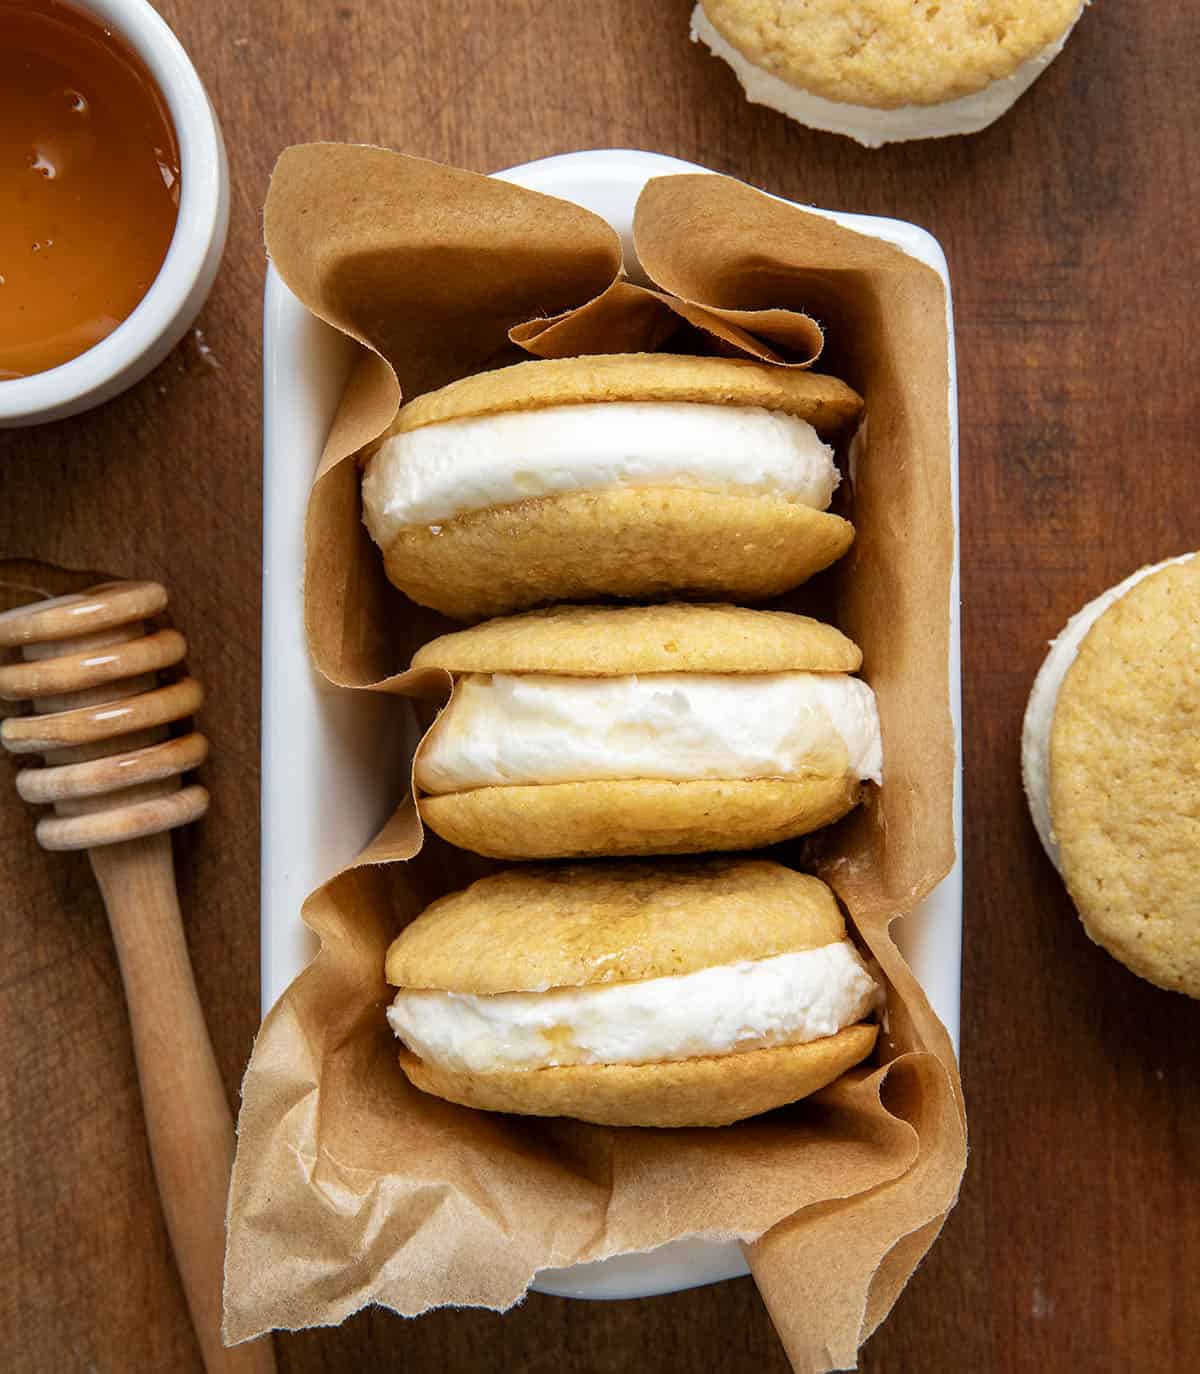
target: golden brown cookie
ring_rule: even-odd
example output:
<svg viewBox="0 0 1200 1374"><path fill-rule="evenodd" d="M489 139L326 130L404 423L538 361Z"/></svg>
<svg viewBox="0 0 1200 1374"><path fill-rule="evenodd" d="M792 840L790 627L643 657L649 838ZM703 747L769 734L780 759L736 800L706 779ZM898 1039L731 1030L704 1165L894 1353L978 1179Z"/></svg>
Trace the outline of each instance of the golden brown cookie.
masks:
<svg viewBox="0 0 1200 1374"><path fill-rule="evenodd" d="M701 853L720 850L738 851L766 847L831 824L852 809L860 799L861 785L843 770L799 779L703 780L671 781L654 779L606 780L526 786L486 787L419 799L420 816L437 834L457 846L490 857L510 860Z"/></svg>
<svg viewBox="0 0 1200 1374"><path fill-rule="evenodd" d="M597 355L530 361L467 377L417 398L402 407L388 433L402 433L443 421L570 404L629 401L686 402L752 407L784 411L807 421L822 434L835 433L862 410L862 398L837 378L804 370L769 366L750 360L654 353Z"/></svg>
<svg viewBox="0 0 1200 1374"><path fill-rule="evenodd" d="M1081 11L1082 0L972 0L968 3L940 3L936 0L806 0L803 5L782 5L776 0L701 0L700 7L718 33L749 63L791 85L833 102L885 109L914 105L931 105L967 96L1013 75L1022 64L1054 47L1068 32Z"/></svg>
<svg viewBox="0 0 1200 1374"><path fill-rule="evenodd" d="M713 493L684 488L642 487L567 493L471 512L439 524L406 526L383 551L387 578L413 600L464 623L554 601L724 597L751 604L767 601L799 585L840 558L853 542L854 527L842 517L767 495Z"/></svg>
<svg viewBox="0 0 1200 1374"><path fill-rule="evenodd" d="M861 650L837 628L803 615L723 605L671 605L620 607L559 606L498 619L434 639L415 652L413 668L440 668L453 673L550 673L587 676L609 676L668 672L755 673L798 671L854 673L862 666Z"/></svg>
<svg viewBox="0 0 1200 1374"><path fill-rule="evenodd" d="M403 1050L399 1059L406 1076L420 1090L459 1104L483 1110L541 1116L567 1116L592 1123L617 1126L698 1127L723 1126L792 1103L823 1088L871 1054L879 1029L873 1024L859 1023L827 1038L806 1044L773 1047L731 1055L640 1065L574 1065L526 1071L503 1071L485 1074L451 1070L430 1064Z"/></svg>
<svg viewBox="0 0 1200 1374"><path fill-rule="evenodd" d="M433 903L391 943L386 960L386 976L393 985L487 995L552 987L623 982L689 973L705 967L816 947L845 938L844 919L830 889L818 879L768 860L716 858L702 861L525 867L503 870Z"/></svg>
<svg viewBox="0 0 1200 1374"><path fill-rule="evenodd" d="M1050 744L1050 806L1063 875L1088 935L1138 975L1160 986L1200 998L1200 679L1200 557L1171 564L1137 582L1096 620L1086 635L1057 695Z"/></svg>

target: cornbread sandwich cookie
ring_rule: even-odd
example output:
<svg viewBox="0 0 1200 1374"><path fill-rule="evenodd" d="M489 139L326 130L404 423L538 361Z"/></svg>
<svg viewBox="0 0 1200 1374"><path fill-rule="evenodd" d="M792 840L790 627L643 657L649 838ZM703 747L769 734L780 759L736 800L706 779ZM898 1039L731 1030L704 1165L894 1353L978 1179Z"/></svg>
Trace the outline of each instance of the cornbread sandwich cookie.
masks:
<svg viewBox="0 0 1200 1374"><path fill-rule="evenodd" d="M387 1018L404 1045L399 1062L412 1083L425 1092L481 1109L630 1126L719 1126L792 1102L828 1084L872 1051L878 1028L867 1021L880 1001L880 988L849 939L835 897L822 882L771 861L722 859L513 869L500 872L432 904L394 941L387 954L386 979L398 989Z"/></svg>
<svg viewBox="0 0 1200 1374"><path fill-rule="evenodd" d="M1035 826L1048 854L1061 873L1088 935L1136 974L1161 987L1200 997L1200 704L1200 558L1192 553L1141 569L1081 609L1053 643L1034 684L1025 715L1022 743L1024 785Z"/></svg>
<svg viewBox="0 0 1200 1374"><path fill-rule="evenodd" d="M827 440L860 414L863 401L850 387L832 377L745 360L661 354L627 354L529 361L461 380L407 403L367 461L362 486L364 521L383 555L388 578L413 600L461 620L475 620L554 601L612 597L650 600L677 595L759 601L793 588L843 555L853 539L853 525L827 510L840 478Z"/></svg>
<svg viewBox="0 0 1200 1374"><path fill-rule="evenodd" d="M421 817L435 832L460 847L503 859L687 853L756 848L805 833L838 819L859 801L864 780L882 781L880 722L871 688L853 675L862 664L859 648L833 627L796 614L678 603L649 607L559 607L496 620L434 640L416 653L413 667L445 669L455 677L454 693L417 752L414 774Z"/></svg>
<svg viewBox="0 0 1200 1374"><path fill-rule="evenodd" d="M732 67L749 101L770 107L810 127L845 135L870 148L890 142L972 133L987 127L1006 112L1060 53L1089 0L884 0L701 0L692 13L691 36Z"/></svg>

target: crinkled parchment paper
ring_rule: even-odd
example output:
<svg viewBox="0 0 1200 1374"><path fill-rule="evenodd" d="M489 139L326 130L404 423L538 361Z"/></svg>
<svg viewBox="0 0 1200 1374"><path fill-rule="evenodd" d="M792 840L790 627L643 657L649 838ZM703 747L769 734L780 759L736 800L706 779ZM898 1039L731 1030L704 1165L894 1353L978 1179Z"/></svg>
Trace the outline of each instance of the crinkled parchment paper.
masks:
<svg viewBox="0 0 1200 1374"><path fill-rule="evenodd" d="M891 938L890 925L941 880L952 864L953 741L947 696L948 608L953 543L945 295L938 275L898 249L719 176L688 175L650 180L637 203L635 243L645 277L626 279L614 230L583 208L501 182L366 146L308 145L284 152L265 207L268 249L287 284L311 310L363 344L311 491L307 524L306 619L313 660L331 683L395 694L398 712L450 692L445 674L403 672L414 647L450 625L391 589L360 520L358 454L391 422L399 402L457 377L524 357L651 349L742 354L787 367L820 363L867 398L865 437L850 462L849 507L859 533L850 555L785 605L817 606L861 644L883 721L886 784L843 823L777 855L820 872L834 887L889 981L886 1027L874 1060L802 1104L722 1130L635 1130L480 1114L418 1093L402 1076L385 1014L384 953L392 937L431 900L496 867L423 835L403 777L396 778L398 812L354 864L309 898L302 914L321 939L321 951L265 1018L246 1074L229 1214L225 1335L235 1343L267 1329L334 1324L370 1302L410 1315L444 1304L505 1308L521 1299L536 1271L699 1236L743 1240L755 1278L797 1372L847 1367L894 1301L954 1203L965 1161L965 1126L958 1074L948 1037Z"/></svg>

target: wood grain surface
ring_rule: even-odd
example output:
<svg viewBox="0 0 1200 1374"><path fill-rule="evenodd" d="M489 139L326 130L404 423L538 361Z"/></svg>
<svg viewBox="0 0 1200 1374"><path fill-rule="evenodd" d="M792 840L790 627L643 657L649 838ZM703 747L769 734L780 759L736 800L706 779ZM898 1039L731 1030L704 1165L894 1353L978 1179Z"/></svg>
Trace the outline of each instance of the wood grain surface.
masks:
<svg viewBox="0 0 1200 1374"><path fill-rule="evenodd" d="M375 142L484 171L580 147L630 146L676 154L808 203L913 219L942 239L955 281L961 392L967 852L962 1044L973 1148L960 1206L861 1363L867 1371L1193 1370L1200 1367L1200 1006L1137 981L1086 940L1023 810L1018 769L1020 713L1047 640L1080 604L1137 566L1200 545L1192 327L1200 311L1200 146L1195 138L1200 7L1097 1L1056 65L1006 119L978 137L866 151L743 103L732 75L686 39L690 0L459 0L338 0L334 3L164 0L160 7L193 55L224 124L233 177L232 224L225 265L195 334L137 388L94 413L37 429L0 433L0 555L164 581L209 698L199 721L212 740L210 817L176 840L181 894L198 981L232 1102L257 1022L261 206L273 157L286 143L322 137ZM6 773L0 812L0 1275L0 1366L12 1373L201 1369L150 1174L121 987L99 898L83 855L43 855ZM596 1305L534 1296L510 1315L444 1311L410 1323L380 1312L277 1342L281 1369L299 1374L352 1369L781 1372L787 1365L749 1279L653 1300ZM0 580L63 581L12 563Z"/></svg>

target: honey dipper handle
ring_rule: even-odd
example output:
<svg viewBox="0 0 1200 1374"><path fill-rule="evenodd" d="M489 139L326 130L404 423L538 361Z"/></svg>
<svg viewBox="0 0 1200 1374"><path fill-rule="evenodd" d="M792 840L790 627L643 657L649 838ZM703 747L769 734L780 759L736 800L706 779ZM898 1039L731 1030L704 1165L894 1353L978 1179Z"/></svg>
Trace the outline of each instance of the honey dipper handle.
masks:
<svg viewBox="0 0 1200 1374"><path fill-rule="evenodd" d="M108 912L126 994L149 1143L163 1210L207 1374L272 1374L276 1367L270 1338L226 1349L220 1340L226 1204L234 1150L233 1123L198 998L182 926L175 881L170 834L165 832L90 850L89 854Z"/></svg>

